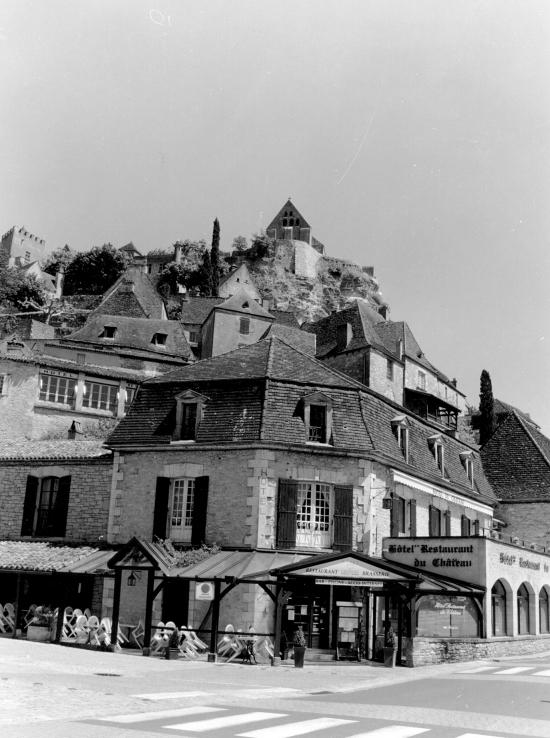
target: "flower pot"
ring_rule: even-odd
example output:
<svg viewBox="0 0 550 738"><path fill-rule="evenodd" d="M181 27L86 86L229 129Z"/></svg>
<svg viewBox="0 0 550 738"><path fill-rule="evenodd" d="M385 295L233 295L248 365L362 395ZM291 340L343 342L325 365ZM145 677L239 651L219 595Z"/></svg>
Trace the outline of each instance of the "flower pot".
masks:
<svg viewBox="0 0 550 738"><path fill-rule="evenodd" d="M395 667L396 657L396 649L393 647L383 647L384 659L384 666L390 668Z"/></svg>
<svg viewBox="0 0 550 738"><path fill-rule="evenodd" d="M295 668L303 668L304 664L304 660L306 648L305 646L294 646L294 662Z"/></svg>
<svg viewBox="0 0 550 738"><path fill-rule="evenodd" d="M48 642L51 637L50 625L34 625L30 624L27 629L27 640L31 641L44 642Z"/></svg>
<svg viewBox="0 0 550 738"><path fill-rule="evenodd" d="M179 652L178 648L168 647L167 647L165 651L165 658L168 660L174 660L178 658L179 656Z"/></svg>

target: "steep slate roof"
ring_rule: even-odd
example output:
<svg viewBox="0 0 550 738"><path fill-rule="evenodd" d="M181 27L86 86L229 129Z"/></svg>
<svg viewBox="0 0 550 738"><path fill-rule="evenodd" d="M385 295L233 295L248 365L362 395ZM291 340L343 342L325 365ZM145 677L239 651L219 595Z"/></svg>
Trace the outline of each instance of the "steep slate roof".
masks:
<svg viewBox="0 0 550 738"><path fill-rule="evenodd" d="M269 313L275 318L275 322L279 324L283 324L295 328L301 327L294 313L290 311L274 309L270 308Z"/></svg>
<svg viewBox="0 0 550 738"><path fill-rule="evenodd" d="M301 227L310 227L310 225L296 207L294 203L289 198L273 219L270 224L266 227L266 231L276 226L280 218L282 218L285 210L292 209L294 218L299 217L301 221Z"/></svg>
<svg viewBox="0 0 550 738"><path fill-rule="evenodd" d="M220 310L239 313L244 315L248 315L273 319L273 316L254 299L253 295L249 292L245 286L240 286L233 295L221 303L212 308L212 310Z"/></svg>
<svg viewBox="0 0 550 738"><path fill-rule="evenodd" d="M108 444L114 446L169 445L175 422L175 396L184 388L193 390L206 398L203 418L198 429L196 442L222 444L239 442L296 445L311 451L318 450L324 453L353 452L370 454L405 472L419 474L439 486L448 487L487 504L494 504L496 499L484 475L477 452L459 440L441 434L445 452L446 477L442 477L427 439L440 432L396 404L365 388L358 382L293 348L274 336L252 345L184 367L145 382L129 412L111 435ZM303 415L303 397L319 391L331 398L333 410L333 437L331 446L306 445ZM405 462L392 428L392 419L403 414L409 422L409 463ZM472 452L475 486L471 488L460 454L465 451Z"/></svg>
<svg viewBox="0 0 550 738"><path fill-rule="evenodd" d="M192 297L187 301L182 301L181 306L181 315L180 320L183 324L202 325L214 307L224 302L224 299L219 297Z"/></svg>
<svg viewBox="0 0 550 738"><path fill-rule="evenodd" d="M193 354L184 334L183 327L179 321L160 320L132 318L117 315L113 316L94 312L89 318L83 327L66 337L64 341L72 341L112 347L121 347L132 348L149 351L154 354L178 356L186 358L193 358ZM103 339L99 337L105 326L114 326L117 330L115 337L111 339ZM157 333L167 334L165 347L151 344L153 336Z"/></svg>
<svg viewBox="0 0 550 738"><path fill-rule="evenodd" d="M289 345L311 356L315 356L316 350L316 339L315 334L303 331L299 328L275 322L267 330L262 338L273 337L279 338Z"/></svg>
<svg viewBox="0 0 550 738"><path fill-rule="evenodd" d="M130 266L106 292L97 308L95 308L94 313L156 319L166 319L166 313L163 301L148 276L138 266ZM128 290L132 285L133 291Z"/></svg>
<svg viewBox="0 0 550 738"><path fill-rule="evenodd" d="M498 498L504 501L519 501L550 500L550 439L543 435L534 424L528 422L518 413L514 411L501 424L480 451L485 472L493 487Z"/></svg>

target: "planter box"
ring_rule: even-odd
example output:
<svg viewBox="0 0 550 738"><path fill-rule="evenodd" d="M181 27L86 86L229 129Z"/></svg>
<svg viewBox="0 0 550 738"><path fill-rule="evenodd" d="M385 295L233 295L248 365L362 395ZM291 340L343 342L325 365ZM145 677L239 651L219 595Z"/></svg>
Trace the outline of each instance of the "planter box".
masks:
<svg viewBox="0 0 550 738"><path fill-rule="evenodd" d="M304 659L306 647L298 646L294 646L294 664L296 668L303 668L304 664Z"/></svg>
<svg viewBox="0 0 550 738"><path fill-rule="evenodd" d="M49 642L51 639L51 633L50 626L46 625L29 625L27 629L27 640L31 641L44 642Z"/></svg>
<svg viewBox="0 0 550 738"><path fill-rule="evenodd" d="M396 657L396 649L392 647L383 647L384 657L384 666L389 668L395 667Z"/></svg>

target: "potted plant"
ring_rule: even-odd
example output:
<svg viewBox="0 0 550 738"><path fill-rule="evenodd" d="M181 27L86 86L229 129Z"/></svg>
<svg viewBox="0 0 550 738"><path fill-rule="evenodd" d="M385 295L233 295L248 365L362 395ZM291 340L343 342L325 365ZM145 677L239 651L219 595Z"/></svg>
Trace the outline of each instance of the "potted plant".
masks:
<svg viewBox="0 0 550 738"><path fill-rule="evenodd" d="M306 648L306 641L305 636L302 629L302 626L298 626L297 630L294 633L293 639L294 649L294 660L296 668L303 668L304 663L304 659Z"/></svg>
<svg viewBox="0 0 550 738"><path fill-rule="evenodd" d="M52 633L51 633L54 615L50 607L44 606L39 606L34 609L33 615L28 625L27 630L27 640L45 642L49 641L51 638Z"/></svg>
<svg viewBox="0 0 550 738"><path fill-rule="evenodd" d="M396 636L390 623L386 631L385 635L383 653L384 651L384 665L391 668L395 666L396 656L396 645L397 647Z"/></svg>
<svg viewBox="0 0 550 738"><path fill-rule="evenodd" d="M178 648L180 636L178 629L174 628L170 634L166 647L165 654L165 659L174 659L178 657L179 653L179 648Z"/></svg>

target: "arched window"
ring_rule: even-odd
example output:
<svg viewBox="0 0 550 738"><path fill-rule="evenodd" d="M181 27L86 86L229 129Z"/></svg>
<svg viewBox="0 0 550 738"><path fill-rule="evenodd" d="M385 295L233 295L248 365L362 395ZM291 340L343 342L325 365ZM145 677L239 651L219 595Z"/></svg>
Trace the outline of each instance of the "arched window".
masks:
<svg viewBox="0 0 550 738"><path fill-rule="evenodd" d="M540 591L539 596L539 623L540 633L550 633L550 618L549 595L547 587L543 587Z"/></svg>
<svg viewBox="0 0 550 738"><path fill-rule="evenodd" d="M506 591L501 581L499 579L494 585L491 590L492 612L493 636L503 636L507 635L507 614Z"/></svg>
<svg viewBox="0 0 550 738"><path fill-rule="evenodd" d="M517 595L517 611L518 633L520 635L529 633L529 593L525 584L523 584L518 588Z"/></svg>

